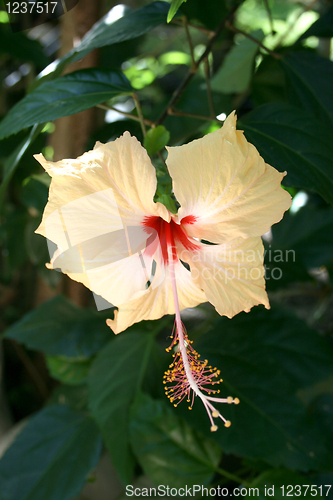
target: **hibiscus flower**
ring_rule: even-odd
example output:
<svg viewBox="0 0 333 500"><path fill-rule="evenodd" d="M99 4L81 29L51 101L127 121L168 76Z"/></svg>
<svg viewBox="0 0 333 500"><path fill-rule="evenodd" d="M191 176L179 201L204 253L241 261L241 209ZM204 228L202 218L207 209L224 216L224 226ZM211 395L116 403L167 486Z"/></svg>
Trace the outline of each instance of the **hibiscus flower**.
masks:
<svg viewBox="0 0 333 500"><path fill-rule="evenodd" d="M270 308L265 288L262 235L275 223L279 221L292 202L290 196L280 185L284 175L265 163L254 146L247 141L242 132L236 130L236 117L233 112L226 120L222 128L186 145L168 148L167 166L173 181L173 193L180 206L176 216L162 204L154 201L157 184L155 169L142 145L127 132L117 140L105 144L97 143L94 149L75 159L67 159L53 163L45 160L41 154L35 156L52 178L48 202L38 232L46 237L53 245L50 268L61 270L75 280L81 282L96 294L117 307L113 318L106 321L116 335L138 321L158 319L167 314L175 314L175 325L172 337L173 361L164 377L167 396L176 407L185 397L192 409L195 396L199 397L207 410L213 432L218 429L214 419L221 418L225 426L231 425L215 407L215 403L238 403L239 399L215 397L220 390L211 387L221 382L218 370L208 365L193 348L181 320L180 311L208 301L214 306L217 312L230 318L241 311L249 311L251 307L260 304Z"/></svg>

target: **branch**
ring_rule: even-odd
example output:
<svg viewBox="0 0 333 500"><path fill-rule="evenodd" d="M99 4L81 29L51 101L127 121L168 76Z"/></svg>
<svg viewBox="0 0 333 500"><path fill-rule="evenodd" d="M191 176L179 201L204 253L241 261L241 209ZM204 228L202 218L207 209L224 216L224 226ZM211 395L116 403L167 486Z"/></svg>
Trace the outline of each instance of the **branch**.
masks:
<svg viewBox="0 0 333 500"><path fill-rule="evenodd" d="M101 104L96 106L97 107L104 110L111 110L121 114L133 120L141 123L141 121L139 117L123 111L119 110L118 109L111 106ZM146 119L143 119L143 120L145 124L150 126L154 125L154 122L150 120Z"/></svg>
<svg viewBox="0 0 333 500"><path fill-rule="evenodd" d="M142 112L139 100L136 94L134 93L133 92L133 97L136 107L143 135L144 138L146 136L146 132L145 121Z"/></svg>
<svg viewBox="0 0 333 500"><path fill-rule="evenodd" d="M225 26L226 26L226 28L232 31L243 35L247 38L251 40L277 60L281 59L282 55L278 54L270 49L269 49L258 40L252 36L245 32L237 28L232 24L227 22Z"/></svg>
<svg viewBox="0 0 333 500"><path fill-rule="evenodd" d="M207 116L190 113L179 110L177 110L173 108L169 108L168 111L168 115L180 116L193 118L205 121L212 121L218 123L223 124L223 121L220 120L215 117L207 117Z"/></svg>
<svg viewBox="0 0 333 500"><path fill-rule="evenodd" d="M196 63L196 69L191 69L181 84L175 91L165 109L158 119L156 125L161 124L167 117L169 113L169 109L171 109L176 105L182 94L191 81L193 77L194 77L201 62L205 60L208 56L212 49L213 45L228 21L232 18L238 7L238 4L230 11L226 17L220 24L208 42L205 50Z"/></svg>

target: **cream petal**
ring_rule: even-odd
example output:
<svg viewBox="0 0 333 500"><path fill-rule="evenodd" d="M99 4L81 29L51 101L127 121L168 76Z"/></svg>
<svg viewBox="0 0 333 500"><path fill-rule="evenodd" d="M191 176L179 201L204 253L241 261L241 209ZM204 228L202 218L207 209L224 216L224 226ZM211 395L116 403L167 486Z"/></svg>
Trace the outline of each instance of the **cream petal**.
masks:
<svg viewBox="0 0 333 500"><path fill-rule="evenodd" d="M108 326L117 334L126 329L133 324L145 320L153 320L158 319L167 314L175 314L175 310L170 271L168 267L163 267L156 260L156 270L154 278L151 285L148 289L148 293L141 297L131 301L119 308L119 310L114 312L114 319L107 321ZM189 271L179 262L175 264L175 271L180 311L190 307L194 307L203 302L207 301L205 294L194 282Z"/></svg>
<svg viewBox="0 0 333 500"><path fill-rule="evenodd" d="M102 256L98 255L90 261L90 268L85 268L86 262L82 259L81 244L62 254L56 252L49 267L59 269L73 280L78 281L82 283L93 292L101 297L111 304L116 305L120 305L125 304L139 297L143 297L148 294L147 283L151 277L153 258L139 253L120 259L110 251L104 250Z"/></svg>
<svg viewBox="0 0 333 500"><path fill-rule="evenodd" d="M222 128L186 145L168 148L167 165L173 180L174 193L181 206L178 219L191 215L195 217L195 222L186 226L187 232L191 236L217 243L222 243L235 239L262 235L269 230L270 226L281 219L285 210L290 207L291 197L280 185L284 175L265 163L254 146L247 141L242 132L236 130L236 117L233 112L226 120Z"/></svg>
<svg viewBox="0 0 333 500"><path fill-rule="evenodd" d="M151 163L146 151L136 139L126 132L122 137L106 144L97 143L94 150L88 152L76 159L67 159L56 162L47 161L41 154L34 156L52 177L48 202L44 213L42 222L37 232L46 236L46 220L55 213L67 211L71 213L71 209L63 209L70 203L76 202L76 210L81 206L86 209L85 217L93 201L97 203L96 211L116 218L115 224L119 223L119 217L128 224L139 224L145 215L158 215L170 221L170 214L162 204L153 202L157 184L155 169ZM77 225L88 226L84 216L77 220ZM55 234L51 240L57 243L56 239L58 235L60 241L63 236L63 229L60 229L61 235ZM88 218L89 227L93 229L91 222ZM107 191L107 196L100 194ZM89 198L85 201L81 201L85 197ZM95 216L91 215L92 221ZM95 197L94 201L91 196Z"/></svg>
<svg viewBox="0 0 333 500"><path fill-rule="evenodd" d="M229 244L215 245L201 245L199 249L193 252L182 250L179 257L190 265L192 278L198 286L203 289L209 301L213 304L220 315L224 315L230 318L242 311L248 312L253 306L262 304L269 309L269 303L265 288L263 257L263 245L260 237L255 237L244 240L238 240Z"/></svg>

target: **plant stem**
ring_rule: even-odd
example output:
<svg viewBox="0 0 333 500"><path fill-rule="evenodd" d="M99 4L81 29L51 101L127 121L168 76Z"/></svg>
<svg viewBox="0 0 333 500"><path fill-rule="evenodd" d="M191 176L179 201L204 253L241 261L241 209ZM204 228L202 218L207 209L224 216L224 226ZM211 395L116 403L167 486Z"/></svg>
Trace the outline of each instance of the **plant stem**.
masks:
<svg viewBox="0 0 333 500"><path fill-rule="evenodd" d="M258 40L252 36L245 32L237 28L232 24L227 22L225 26L226 26L226 28L234 32L239 33L243 35L255 43L264 50L277 60L281 59L282 55L278 54L270 49L269 49Z"/></svg>
<svg viewBox="0 0 333 500"><path fill-rule="evenodd" d="M214 31L208 29L203 27L192 24L187 21L187 26L196 29L201 32L210 37L214 35ZM183 21L173 19L171 23L179 26L183 26Z"/></svg>
<svg viewBox="0 0 333 500"><path fill-rule="evenodd" d="M211 89L210 82L210 71L208 57L204 60L205 77L206 79L207 92L208 102L210 112L210 116L215 119L215 116L214 107Z"/></svg>
<svg viewBox="0 0 333 500"><path fill-rule="evenodd" d="M274 27L273 24L273 20L271 11L270 7L268 3L268 0L263 0L267 14L270 26L271 34L274 35L275 33Z"/></svg>
<svg viewBox="0 0 333 500"><path fill-rule="evenodd" d="M168 115L180 116L193 118L205 121L213 121L218 123L223 124L223 121L220 120L215 117L209 117L186 112L178 110L171 108L173 109L168 109Z"/></svg>
<svg viewBox="0 0 333 500"><path fill-rule="evenodd" d="M196 70L191 69L188 74L180 85L175 91L165 109L157 120L156 125L160 124L167 118L170 109L171 109L176 105L182 94L196 73L197 69L202 61L204 61L210 53L215 42L218 37L228 21L232 18L238 7L238 5L233 7L225 18L220 24L208 42L205 50L196 63Z"/></svg>
<svg viewBox="0 0 333 500"><path fill-rule="evenodd" d="M96 106L97 107L104 110L110 110L115 111L120 114L125 116L135 121L140 122L140 118L139 117L123 111L119 110L118 109L111 106L103 105L105 104L101 104ZM150 121L152 120L144 119L144 122L145 124L150 126L154 125L154 122Z"/></svg>
<svg viewBox="0 0 333 500"><path fill-rule="evenodd" d="M185 29L188 42L190 50L191 57L192 61L192 69L195 70L196 68L196 63L194 55L194 50L192 41L188 27L187 17L186 19L185 15L183 19L183 24Z"/></svg>
<svg viewBox="0 0 333 500"><path fill-rule="evenodd" d="M242 478L231 473L225 470L218 467L215 470L221 475L228 479L233 481L239 484L246 486L248 485L247 481L246 481Z"/></svg>

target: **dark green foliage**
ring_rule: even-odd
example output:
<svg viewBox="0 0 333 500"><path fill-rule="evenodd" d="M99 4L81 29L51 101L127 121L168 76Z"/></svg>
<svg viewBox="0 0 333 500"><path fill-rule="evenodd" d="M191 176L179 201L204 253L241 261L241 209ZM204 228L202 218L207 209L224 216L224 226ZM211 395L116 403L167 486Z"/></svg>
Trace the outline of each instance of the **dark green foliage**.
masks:
<svg viewBox="0 0 333 500"><path fill-rule="evenodd" d="M325 495L333 480L332 317L333 233L333 62L319 55L310 37L332 37L332 5L308 28L290 26L288 16L296 14L297 3L284 1L174 0L170 2L139 2L136 11L126 7L123 16L113 21L110 12L100 19L73 49L45 69L50 60L39 42L22 33L13 34L6 23L0 23L1 75L5 78L27 61L32 67L28 80L4 89L2 120L0 124L1 209L0 244L0 324L4 332L5 385L10 403L20 402L20 411L33 389L40 409L32 418L30 406L23 414L31 418L0 460L0 500L71 500L77 497L99 460L103 443L123 484L189 486L258 488L257 498L286 498L288 484L296 497L298 484L303 486L300 498ZM53 153L48 137L54 119L99 106L110 112L99 110L84 149L92 149L96 141L111 142L127 130L144 144L156 168L158 183L155 201L163 202L174 214L177 209L165 163L165 145L179 146L221 127L221 118L236 109L238 126L267 162L286 175L282 183L295 198L292 209L265 237L266 286L270 297L271 311L259 306L228 320L204 305L183 319L195 349L221 371L220 397L239 397L240 405L218 405L218 409L233 424L211 433L206 412L196 397L192 412L184 400L176 409L164 396L162 376L173 358L164 349L169 345L174 317L136 324L116 337L105 321L113 316L113 308L97 312L91 298L80 308L65 296L69 286L59 273L44 268L50 257L44 237L34 234L46 205L50 180L32 156L41 152L50 160ZM99 66L65 74L68 65L99 49ZM50 297L58 285L59 295L41 304L35 289L46 280ZM208 47L206 64L194 65ZM234 26L259 40L253 41L234 30ZM16 368L19 363L24 374L20 380ZM278 33L273 38L269 17ZM221 23L228 16L228 27Z"/></svg>
<svg viewBox="0 0 333 500"><path fill-rule="evenodd" d="M57 118L74 114L104 102L119 95L131 93L131 87L127 79L122 73L101 68L99 69L93 69L81 70L64 76L50 82L43 83L36 89L29 94L15 106L1 123L0 128L0 137L4 137L17 132L36 123L43 123L49 120L54 120Z"/></svg>
<svg viewBox="0 0 333 500"><path fill-rule="evenodd" d="M92 419L65 406L49 406L36 415L28 422L19 435L0 461L1 500L10 500L15 498L23 500L54 500L59 499L70 500L80 492L91 469L96 466L100 456L102 443L98 430Z"/></svg>

